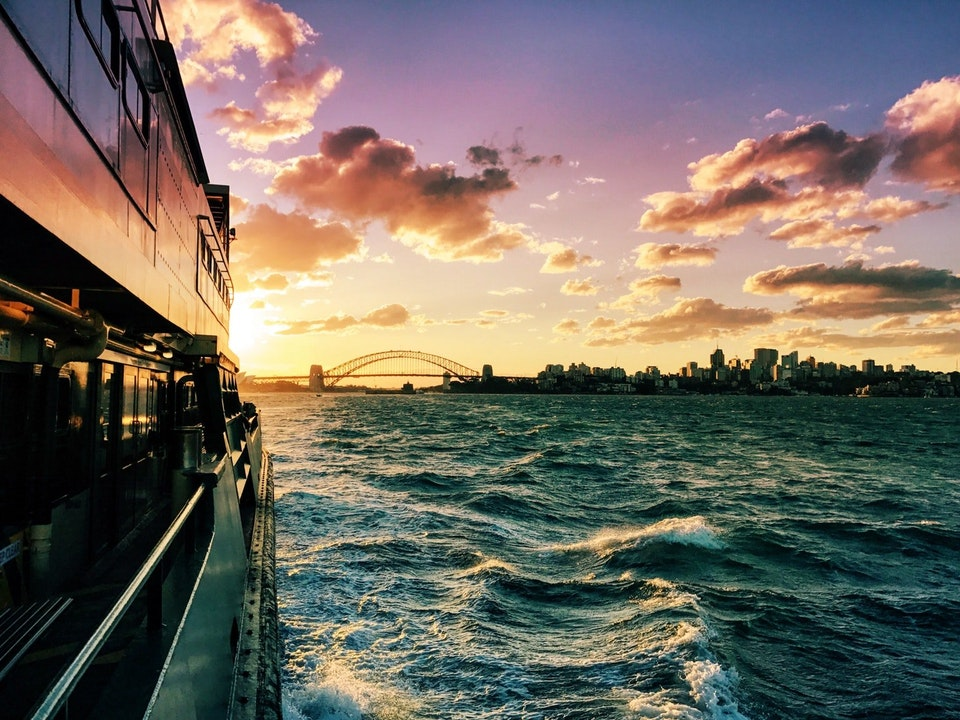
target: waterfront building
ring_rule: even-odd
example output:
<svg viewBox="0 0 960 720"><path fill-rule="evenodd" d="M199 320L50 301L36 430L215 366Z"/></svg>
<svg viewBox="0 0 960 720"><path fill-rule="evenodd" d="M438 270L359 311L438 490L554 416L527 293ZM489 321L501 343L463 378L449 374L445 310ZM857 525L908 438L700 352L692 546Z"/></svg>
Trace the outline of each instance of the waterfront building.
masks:
<svg viewBox="0 0 960 720"><path fill-rule="evenodd" d="M718 347L710 356L710 368L715 371L724 367L725 363L724 351Z"/></svg>

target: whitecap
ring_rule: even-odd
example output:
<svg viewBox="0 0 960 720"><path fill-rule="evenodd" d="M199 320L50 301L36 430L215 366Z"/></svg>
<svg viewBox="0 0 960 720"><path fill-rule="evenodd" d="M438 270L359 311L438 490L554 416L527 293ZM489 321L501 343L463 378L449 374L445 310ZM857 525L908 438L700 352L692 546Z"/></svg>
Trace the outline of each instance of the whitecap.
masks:
<svg viewBox="0 0 960 720"><path fill-rule="evenodd" d="M555 546L551 549L563 552L593 552L602 557L607 557L620 550L633 546L640 546L658 542L683 545L688 545L715 550L724 548L717 529L710 526L702 515L684 518L668 518L645 527L625 527L604 529L586 540L565 545Z"/></svg>

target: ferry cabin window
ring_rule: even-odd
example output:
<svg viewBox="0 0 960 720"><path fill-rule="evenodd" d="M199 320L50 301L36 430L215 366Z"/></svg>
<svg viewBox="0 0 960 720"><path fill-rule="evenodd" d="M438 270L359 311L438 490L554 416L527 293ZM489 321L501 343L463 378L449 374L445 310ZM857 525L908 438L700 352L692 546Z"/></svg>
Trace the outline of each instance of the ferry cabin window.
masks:
<svg viewBox="0 0 960 720"><path fill-rule="evenodd" d="M120 77L120 67L121 63L119 21L109 0L77 0L78 12L81 22L99 54L104 67L111 75L114 81L118 81Z"/></svg>
<svg viewBox="0 0 960 720"><path fill-rule="evenodd" d="M150 114L150 107L149 96L141 79L135 69L135 62L132 54L129 50L126 54L125 70L123 78L123 98L125 108L130 118L144 142L148 141Z"/></svg>

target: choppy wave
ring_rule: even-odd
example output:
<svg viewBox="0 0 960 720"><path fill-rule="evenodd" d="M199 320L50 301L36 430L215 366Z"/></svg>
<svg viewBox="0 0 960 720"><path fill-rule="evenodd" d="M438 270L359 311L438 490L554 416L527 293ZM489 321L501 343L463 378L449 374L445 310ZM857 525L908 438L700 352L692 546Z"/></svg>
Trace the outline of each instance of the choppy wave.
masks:
<svg viewBox="0 0 960 720"><path fill-rule="evenodd" d="M960 578L960 492L956 454L960 412L941 401L848 402L844 399L513 397L334 397L271 395L258 398L277 475L278 584L286 657L284 676L285 716L299 720L448 719L599 720L614 719L738 720L956 717L960 701Z"/></svg>

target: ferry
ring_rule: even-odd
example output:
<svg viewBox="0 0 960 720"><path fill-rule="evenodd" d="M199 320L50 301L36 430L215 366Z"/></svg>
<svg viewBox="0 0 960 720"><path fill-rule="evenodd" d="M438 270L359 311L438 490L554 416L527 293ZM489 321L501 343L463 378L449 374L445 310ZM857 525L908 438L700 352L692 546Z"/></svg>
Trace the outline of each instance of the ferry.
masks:
<svg viewBox="0 0 960 720"><path fill-rule="evenodd" d="M233 295L229 188L210 181L159 0L0 0L0 718L280 718L280 651L274 578L273 485L258 409L241 400L236 386L240 363L229 347L229 318Z"/></svg>

